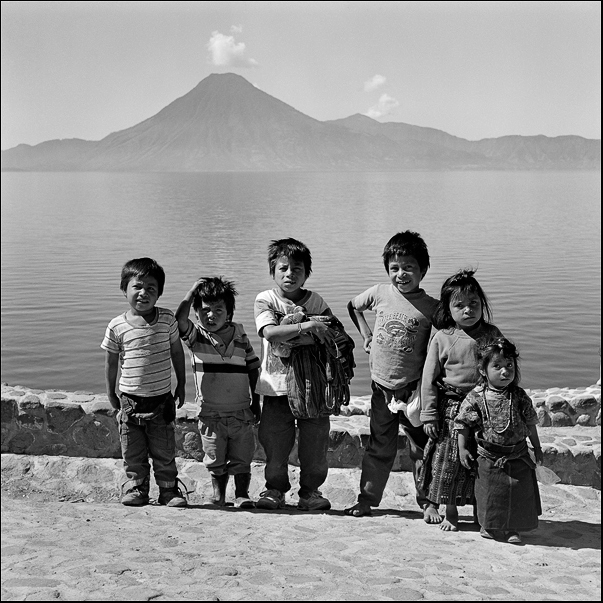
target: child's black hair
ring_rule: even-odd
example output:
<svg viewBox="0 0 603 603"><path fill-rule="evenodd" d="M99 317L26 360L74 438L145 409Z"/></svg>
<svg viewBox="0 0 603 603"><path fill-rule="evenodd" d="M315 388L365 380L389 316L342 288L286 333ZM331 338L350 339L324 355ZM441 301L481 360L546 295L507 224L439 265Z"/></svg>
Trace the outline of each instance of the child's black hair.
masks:
<svg viewBox="0 0 603 603"><path fill-rule="evenodd" d="M418 264L422 273L425 274L430 266L430 260L427 245L419 233L414 232L407 230L396 234L388 241L384 248L382 256L386 271L389 271L389 264L396 256L410 256L414 257Z"/></svg>
<svg viewBox="0 0 603 603"><path fill-rule="evenodd" d="M307 246L300 241L292 238L284 238L286 239L273 240L268 247L268 260L270 275L274 277L277 262L279 258L284 256L292 260L299 261L304 264L305 273L305 277L308 278L312 271L312 260L310 251Z"/></svg>
<svg viewBox="0 0 603 603"><path fill-rule="evenodd" d="M475 270L465 270L457 271L457 273L445 280L441 288L440 299L433 316L433 323L436 329L442 329L454 327L455 323L450 311L450 304L454 297L461 295L473 294L477 295L481 302L482 306L482 322L490 323L492 318L492 311L488 300L483 290L474 276Z"/></svg>
<svg viewBox="0 0 603 603"><path fill-rule="evenodd" d="M518 385L521 378L519 366L519 354L517 348L511 341L504 337L498 337L498 338L482 342L476 349L476 354L477 366L479 370L479 383L487 384L487 379L485 375L488 365L493 357L498 354L509 360L513 360L515 368L515 375L510 387L514 387Z"/></svg>
<svg viewBox="0 0 603 603"><path fill-rule="evenodd" d="M129 281L133 278L137 278L152 277L156 279L158 284L158 296L162 295L165 283L165 273L162 267L154 260L147 257L134 259L127 262L122 268L120 286L121 291L126 292Z"/></svg>
<svg viewBox="0 0 603 603"><path fill-rule="evenodd" d="M228 315L228 319L232 320L235 308L235 298L238 294L233 283L221 277L206 277L199 285L193 299L193 308L196 310L201 307L203 302L212 302L223 301L226 307Z"/></svg>

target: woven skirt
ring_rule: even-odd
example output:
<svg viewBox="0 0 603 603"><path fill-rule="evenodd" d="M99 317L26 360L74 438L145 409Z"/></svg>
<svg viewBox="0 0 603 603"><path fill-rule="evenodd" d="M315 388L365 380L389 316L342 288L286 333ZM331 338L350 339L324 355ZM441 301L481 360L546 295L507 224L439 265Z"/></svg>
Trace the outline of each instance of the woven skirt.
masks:
<svg viewBox="0 0 603 603"><path fill-rule="evenodd" d="M419 476L419 483L426 493L428 500L436 504L447 504L461 506L474 503L474 474L462 466L459 459L459 453L457 433L453 428L455 419L460 408L461 400L448 397L444 392L440 392L438 403L439 425L439 432L437 440L430 439L425 447L423 463Z"/></svg>

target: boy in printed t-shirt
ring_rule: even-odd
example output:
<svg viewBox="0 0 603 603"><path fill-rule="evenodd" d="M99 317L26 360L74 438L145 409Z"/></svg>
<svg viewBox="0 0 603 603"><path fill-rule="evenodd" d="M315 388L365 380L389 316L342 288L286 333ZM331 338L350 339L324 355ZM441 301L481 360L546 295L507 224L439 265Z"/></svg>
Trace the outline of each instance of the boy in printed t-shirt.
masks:
<svg viewBox="0 0 603 603"><path fill-rule="evenodd" d="M276 345L286 342L294 346L315 344L314 336L321 342L333 337L328 323L311 320L294 324L280 324L283 316L292 314L301 306L308 315L331 315L331 311L321 296L303 287L311 272L312 261L309 249L301 242L291 238L272 241L268 248L268 261L270 273L277 287L259 293L256 298L254 311L257 331L262 340L262 365L257 390L263 397L262 418L259 429L259 439L266 454L265 476L266 488L261 495L255 507L272 510L285 507L285 494L291 487L288 475L288 459L295 443L296 423L299 431L298 453L300 465L300 483L298 508L302 510L328 510L331 505L318 489L326 479L328 471L327 457L330 428L330 420L328 415L311 418L295 418L290 408L287 395L286 368L280 357L274 353Z"/></svg>
<svg viewBox="0 0 603 603"><path fill-rule="evenodd" d="M424 447L428 439L422 428L413 426L404 412L390 410L389 403L407 402L420 381L432 325L432 316L438 302L419 287L430 265L427 246L419 234L409 231L395 234L384 247L383 262L391 282L373 286L349 302L348 309L351 318L364 340L363 346L369 357L372 385L369 442L363 458L358 503L344 513L356 517L371 515L371 507L379 505L396 456L399 425L401 424L408 439L416 484ZM417 485L416 500L423 510L425 522L436 523L441 520L436 508L427 499L424 492ZM363 315L367 309L376 313L375 331L374 335Z"/></svg>
<svg viewBox="0 0 603 603"><path fill-rule="evenodd" d="M101 346L106 352L105 371L108 398L113 407L120 410L118 417L122 453L126 475L130 486L120 501L127 506L139 506L149 503L150 457L153 462L153 471L159 490L159 504L175 507L187 506L187 502L177 485L176 449L174 432L175 400L179 399L178 408L183 405L185 398L185 374L184 353L178 337L178 328L173 312L155 305L164 290L165 274L161 266L148 257L127 261L122 270L120 287L130 306L128 311L110 321ZM171 394L171 370L173 364L177 380L175 395ZM120 367L119 385L120 395L115 391Z"/></svg>
<svg viewBox="0 0 603 603"><path fill-rule="evenodd" d="M260 419L259 395L253 393L258 379L260 362L241 324L233 322L236 291L233 283L218 277L197 279L177 309L176 316L182 339L190 349L196 392L196 400L200 407L199 416L199 428L205 454L204 463L210 472L214 491L213 503L219 506L226 505L225 496L229 476L233 474L235 485L235 507L252 508L254 504L248 493L251 477L251 464L255 448L253 424ZM188 318L192 304L199 324L194 324Z"/></svg>

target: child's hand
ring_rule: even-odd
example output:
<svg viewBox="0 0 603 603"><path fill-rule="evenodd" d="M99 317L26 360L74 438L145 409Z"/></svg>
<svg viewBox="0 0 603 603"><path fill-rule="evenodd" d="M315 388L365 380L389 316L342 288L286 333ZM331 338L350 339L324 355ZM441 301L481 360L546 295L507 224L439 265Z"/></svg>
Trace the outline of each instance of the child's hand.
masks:
<svg viewBox="0 0 603 603"><path fill-rule="evenodd" d="M542 448L538 447L539 448L534 448L534 453L535 459L537 464L542 464L544 460L544 456L543 453Z"/></svg>
<svg viewBox="0 0 603 603"><path fill-rule="evenodd" d="M333 335L332 331L327 322L315 321L314 320L309 322L310 328L305 331L307 333L312 333L321 343L332 340Z"/></svg>
<svg viewBox="0 0 603 603"><path fill-rule="evenodd" d="M261 419L261 407L259 401L259 400L255 401L252 401L251 408L251 410L254 416L254 422L256 425L260 423Z"/></svg>
<svg viewBox="0 0 603 603"><path fill-rule="evenodd" d="M438 426L437 421L429 421L424 423L423 428L424 431L429 438L433 439L437 439L438 435Z"/></svg>
<svg viewBox="0 0 603 603"><path fill-rule="evenodd" d="M114 409L120 410L121 409L121 405L119 397L116 393L112 392L114 393L108 394L109 401L111 405Z"/></svg>
<svg viewBox="0 0 603 603"><path fill-rule="evenodd" d="M364 338L363 344L363 348L366 353L370 353L372 340L373 339L373 335L371 332L371 334L365 337Z"/></svg>
<svg viewBox="0 0 603 603"><path fill-rule="evenodd" d="M467 449L459 449L459 456L461 464L467 469L471 469L475 460L475 459Z"/></svg>
<svg viewBox="0 0 603 603"><path fill-rule="evenodd" d="M185 401L185 386L183 385L178 385L176 388L174 395L174 400L177 401L177 408L181 408L183 405Z"/></svg>

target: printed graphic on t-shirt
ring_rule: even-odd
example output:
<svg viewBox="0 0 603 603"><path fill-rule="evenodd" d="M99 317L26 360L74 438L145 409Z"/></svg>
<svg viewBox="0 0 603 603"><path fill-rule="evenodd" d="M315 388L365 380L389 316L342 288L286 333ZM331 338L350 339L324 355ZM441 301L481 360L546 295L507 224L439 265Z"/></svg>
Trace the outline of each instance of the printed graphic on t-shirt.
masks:
<svg viewBox="0 0 603 603"><path fill-rule="evenodd" d="M408 354L412 354L414 349L420 323L418 319L410 317L403 313L396 312L387 314L383 313L378 313L376 320L376 341L380 346L392 349L395 348Z"/></svg>
<svg viewBox="0 0 603 603"><path fill-rule="evenodd" d="M272 350L272 347L269 343L267 347L268 347L266 359L266 370L268 374L274 375L283 374L287 372L287 370L280 357L275 355Z"/></svg>

